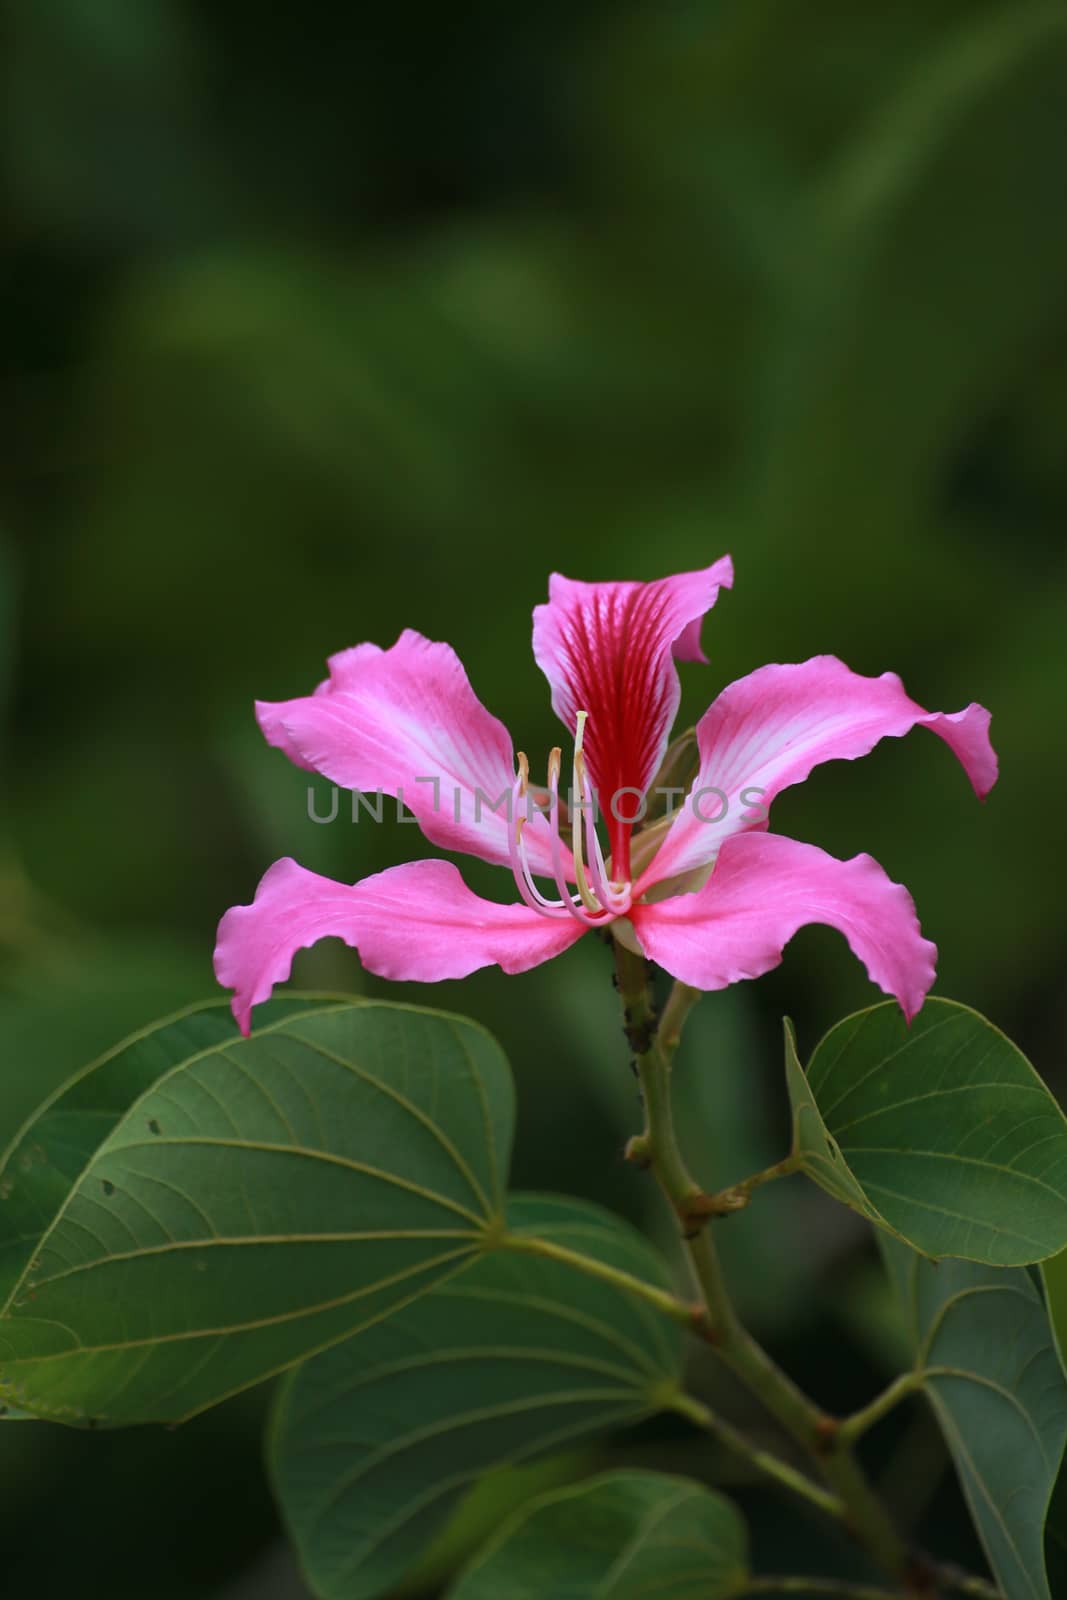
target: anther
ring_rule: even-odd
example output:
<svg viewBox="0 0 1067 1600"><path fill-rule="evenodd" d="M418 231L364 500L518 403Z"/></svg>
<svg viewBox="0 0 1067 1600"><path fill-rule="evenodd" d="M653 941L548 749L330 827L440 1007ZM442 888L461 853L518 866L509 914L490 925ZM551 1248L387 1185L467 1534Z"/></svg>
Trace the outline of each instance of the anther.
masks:
<svg viewBox="0 0 1067 1600"><path fill-rule="evenodd" d="M547 770L549 803L550 843L553 873L560 899L549 901L534 884L523 831L529 819L523 806L529 787L529 763L524 752L517 753L517 772L512 792L512 812L508 824L509 858L519 891L526 905L549 917L570 916L590 927L602 926L626 911L631 903L631 886L610 881L596 829L595 800L582 751L587 713L581 710L577 716L574 764L574 802L580 813L572 832L572 856L577 895L570 890L564 865L561 832L561 802L559 791L562 757L559 746L550 751ZM587 870L583 852L583 828L589 864Z"/></svg>

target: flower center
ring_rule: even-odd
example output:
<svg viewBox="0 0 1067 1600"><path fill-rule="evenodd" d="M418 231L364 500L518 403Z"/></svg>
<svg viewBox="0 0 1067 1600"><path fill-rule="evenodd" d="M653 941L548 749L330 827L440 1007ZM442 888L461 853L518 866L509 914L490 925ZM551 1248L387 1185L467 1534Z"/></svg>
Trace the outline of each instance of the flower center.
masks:
<svg viewBox="0 0 1067 1600"><path fill-rule="evenodd" d="M518 770L512 792L509 825L509 853L516 884L526 905L548 917L573 917L589 926L601 925L626 912L632 901L632 885L609 878L597 830L596 802L583 753L584 730L588 715L583 709L577 713L572 783L569 804L572 826L572 852L576 893L569 888L564 870L559 787L562 749L554 747L548 756L548 810L554 878L559 898L551 900L544 896L533 881L524 840L524 829L536 812L529 786L529 764L524 752L517 753ZM546 808L537 804L536 811L545 814Z"/></svg>

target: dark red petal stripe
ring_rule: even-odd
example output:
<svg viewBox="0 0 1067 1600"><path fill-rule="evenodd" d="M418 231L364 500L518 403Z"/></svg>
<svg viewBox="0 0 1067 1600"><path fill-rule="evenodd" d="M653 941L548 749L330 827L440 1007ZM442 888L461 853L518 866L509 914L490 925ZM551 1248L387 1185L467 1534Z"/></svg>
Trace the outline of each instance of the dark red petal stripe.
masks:
<svg viewBox="0 0 1067 1600"><path fill-rule="evenodd" d="M579 708L590 713L584 741L588 769L608 826L615 876L629 876L630 824L612 816L611 803L626 818L641 810L636 796L622 793L625 789L647 790L661 758L663 741L675 711L676 681L662 624L670 598L659 585L605 586L590 605L573 609L560 630L568 659L568 712L572 727Z"/></svg>

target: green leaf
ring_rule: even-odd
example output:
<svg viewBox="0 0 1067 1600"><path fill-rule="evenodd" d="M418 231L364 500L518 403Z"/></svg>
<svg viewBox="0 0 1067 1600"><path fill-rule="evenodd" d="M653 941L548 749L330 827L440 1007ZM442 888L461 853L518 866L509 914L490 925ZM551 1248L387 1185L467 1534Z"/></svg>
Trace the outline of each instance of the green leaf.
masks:
<svg viewBox="0 0 1067 1600"><path fill-rule="evenodd" d="M882 1248L892 1279L907 1315L916 1371L940 1423L983 1546L1007 1600L1050 1600L1043 1547L1044 1524L1067 1438L1067 1390L1041 1294L1026 1269L998 1270L963 1261L925 1262L897 1241L882 1239Z"/></svg>
<svg viewBox="0 0 1067 1600"><path fill-rule="evenodd" d="M747 1537L739 1514L729 1501L693 1480L655 1473L618 1471L539 1497L506 1524L449 1591L449 1600L582 1600L650 1600L654 1595L679 1600L724 1600L740 1591L747 1576Z"/></svg>
<svg viewBox="0 0 1067 1600"><path fill-rule="evenodd" d="M325 1600L369 1600L390 1590L439 1530L458 1498L491 1468L519 1463L646 1417L670 1404L679 1391L682 1335L674 1325L631 1294L556 1260L499 1252L482 1258L391 1318L304 1364L286 1383L278 1404L271 1454L278 1497L314 1592ZM507 1220L514 1231L548 1237L662 1286L665 1268L649 1246L629 1226L590 1205L526 1195L511 1202Z"/></svg>
<svg viewBox="0 0 1067 1600"><path fill-rule="evenodd" d="M523 1466L505 1466L490 1470L460 1501L435 1538L390 1593L390 1600L425 1600L426 1594L437 1594L445 1583L493 1536L502 1523L537 1496L575 1483L601 1468L600 1446L593 1440L572 1449L556 1452Z"/></svg>
<svg viewBox="0 0 1067 1600"><path fill-rule="evenodd" d="M143 1092L171 1069L214 1044L237 1042L228 1003L220 999L189 1008L135 1033L59 1086L24 1122L0 1156L0 1303L6 1301L34 1254L37 1245L97 1149ZM320 1008L328 997L287 995L260 1008L258 1029L307 1007Z"/></svg>
<svg viewBox="0 0 1067 1600"><path fill-rule="evenodd" d="M4 1152L41 1106L95 1060L135 1033L147 1030L184 1009L194 1009L204 986L204 952L165 935L112 934L105 938L71 927L61 909L44 898L15 862L0 863L0 898L15 946L38 952L15 964L4 963L0 1001L0 1152ZM213 995L212 1003L222 1009L222 1002Z"/></svg>
<svg viewBox="0 0 1067 1600"><path fill-rule="evenodd" d="M1050 1257L1067 1245L1067 1119L1019 1049L981 1015L955 1002L930 998L909 1027L895 1003L879 1005L844 1019L817 1046L806 1075L800 1065L791 1028L786 1027L786 1072L794 1122L794 1153L802 1169L830 1194L929 1257L954 1256L999 1266L1020 1265Z"/></svg>
<svg viewBox="0 0 1067 1600"><path fill-rule="evenodd" d="M514 1094L507 1064L492 1038L465 1020L411 1007L360 1002L299 1013L242 1041L233 1035L184 1060L147 1090L100 1145L35 1250L0 1323L0 1396L36 1413L73 1422L180 1420L387 1315L480 1251L500 1218L500 1175L508 1163Z"/></svg>

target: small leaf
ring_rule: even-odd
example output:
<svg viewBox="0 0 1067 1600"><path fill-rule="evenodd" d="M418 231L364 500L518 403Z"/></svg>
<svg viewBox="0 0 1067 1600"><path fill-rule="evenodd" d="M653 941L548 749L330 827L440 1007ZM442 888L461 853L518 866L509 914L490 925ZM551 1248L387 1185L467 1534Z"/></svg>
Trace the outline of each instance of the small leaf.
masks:
<svg viewBox="0 0 1067 1600"><path fill-rule="evenodd" d="M187 1059L220 1042L236 1043L236 1034L227 1001L218 1000L191 1007L133 1034L57 1088L31 1115L0 1154L0 1303L6 1300L31 1259L43 1235L93 1155L135 1101L163 1075ZM328 997L286 995L260 1008L259 1029L308 1006L320 1010Z"/></svg>
<svg viewBox="0 0 1067 1600"><path fill-rule="evenodd" d="M786 1028L786 1073L794 1120L794 1152L804 1170L830 1194L929 1257L954 1256L999 1266L1020 1265L1050 1257L1067 1245L1067 1119L1024 1056L999 1030L972 1009L946 1000L930 998L909 1027L894 1003L879 1005L842 1020L817 1046L806 1075L800 1066L791 1029Z"/></svg>
<svg viewBox="0 0 1067 1600"><path fill-rule="evenodd" d="M498 1219L513 1118L513 1094L508 1066L492 1038L470 1022L411 1007L360 1002L300 1012L242 1041L231 1033L169 1071L138 1099L95 1152L35 1250L0 1323L0 1396L41 1415L74 1422L121 1423L184 1418L385 1316L479 1252Z"/></svg>
<svg viewBox="0 0 1067 1600"><path fill-rule="evenodd" d="M390 1600L424 1600L428 1594L439 1595L443 1586L513 1514L537 1496L572 1484L601 1468L598 1442L594 1441L545 1456L525 1466L491 1468L461 1500L440 1531L390 1593Z"/></svg>
<svg viewBox="0 0 1067 1600"><path fill-rule="evenodd" d="M459 1497L494 1466L517 1464L641 1419L669 1404L681 1379L681 1333L640 1299L557 1260L498 1251L481 1259L393 1317L304 1364L288 1381L279 1400L271 1458L277 1493L313 1590L325 1600L366 1600L389 1592L437 1533ZM512 1231L544 1236L664 1286L664 1267L648 1245L628 1226L593 1206L526 1195L510 1202L508 1218Z"/></svg>
<svg viewBox="0 0 1067 1600"><path fill-rule="evenodd" d="M548 1595L563 1600L650 1600L654 1596L669 1596L671 1600L724 1600L740 1592L747 1575L747 1537L739 1514L729 1501L693 1480L653 1473L620 1470L540 1497L510 1520L449 1590L449 1600L541 1600Z"/></svg>
<svg viewBox="0 0 1067 1600"><path fill-rule="evenodd" d="M1060 1367L1044 1302L1027 1270L998 1270L963 1261L925 1262L897 1241L882 1239L881 1245L892 1279L907 1313L917 1372L938 1418L983 1546L1007 1600L1050 1600L1043 1547L1043 1527L1067 1438L1067 1382Z"/></svg>

